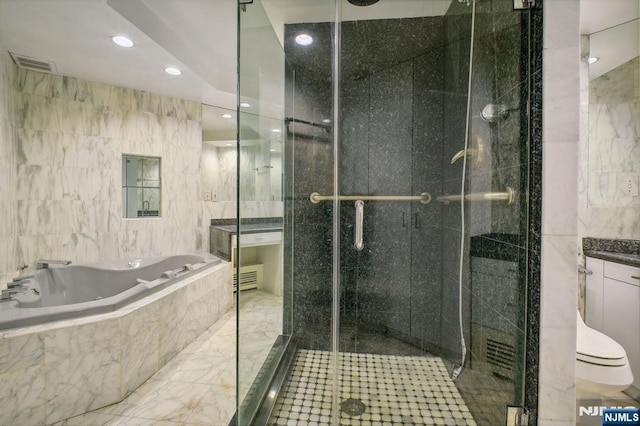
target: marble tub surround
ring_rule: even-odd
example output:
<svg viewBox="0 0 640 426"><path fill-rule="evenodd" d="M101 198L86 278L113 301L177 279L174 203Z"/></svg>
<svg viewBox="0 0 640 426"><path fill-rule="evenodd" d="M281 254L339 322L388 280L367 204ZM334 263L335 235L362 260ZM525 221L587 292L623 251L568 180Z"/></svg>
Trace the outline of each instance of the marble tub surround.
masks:
<svg viewBox="0 0 640 426"><path fill-rule="evenodd" d="M118 402L134 391L160 368L167 363L229 310L232 304L231 285L231 265L225 262L208 270L193 275L182 282L114 312L78 319L0 332L0 401L5 408L0 413L0 424L50 424Z"/></svg>
<svg viewBox="0 0 640 426"><path fill-rule="evenodd" d="M128 397L116 404L60 422L57 426L68 425L164 425L168 426L189 425L226 426L235 413L236 377L236 309L229 311ZM261 323L254 330L248 330L240 336L241 341L271 343L276 336L265 333L265 329L272 330L281 324L282 307L276 296L256 290L242 293L239 308L241 318L252 316ZM256 351L241 344L241 350L250 353L246 370L241 370L240 387L247 390L268 353L269 346L260 344L261 348Z"/></svg>
<svg viewBox="0 0 640 426"><path fill-rule="evenodd" d="M235 412L235 367L236 315L235 310L229 310L213 325L186 347L173 359L125 399L118 403L56 423L56 426L69 425L95 426L102 425L227 425Z"/></svg>
<svg viewBox="0 0 640 426"><path fill-rule="evenodd" d="M640 266L640 240L626 240L610 239L588 238L583 238L583 254L587 256L633 266Z"/></svg>

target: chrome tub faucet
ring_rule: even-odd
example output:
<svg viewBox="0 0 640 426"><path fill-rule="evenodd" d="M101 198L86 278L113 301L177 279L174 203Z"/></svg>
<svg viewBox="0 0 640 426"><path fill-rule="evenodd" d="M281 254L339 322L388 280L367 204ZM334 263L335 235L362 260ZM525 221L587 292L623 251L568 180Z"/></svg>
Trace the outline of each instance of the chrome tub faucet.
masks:
<svg viewBox="0 0 640 426"><path fill-rule="evenodd" d="M70 260L50 260L44 259L42 260L38 260L36 264L36 269L46 269L50 267L50 265L68 265L72 263Z"/></svg>

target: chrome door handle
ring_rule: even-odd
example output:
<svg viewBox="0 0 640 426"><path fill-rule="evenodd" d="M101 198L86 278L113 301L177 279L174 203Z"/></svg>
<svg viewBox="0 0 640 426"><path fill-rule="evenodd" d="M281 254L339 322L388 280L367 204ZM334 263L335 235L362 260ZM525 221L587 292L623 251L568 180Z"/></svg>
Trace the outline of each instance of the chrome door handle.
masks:
<svg viewBox="0 0 640 426"><path fill-rule="evenodd" d="M355 237L354 248L358 251L362 251L364 247L363 238L363 229L364 207L364 202L361 200L356 200L355 203Z"/></svg>

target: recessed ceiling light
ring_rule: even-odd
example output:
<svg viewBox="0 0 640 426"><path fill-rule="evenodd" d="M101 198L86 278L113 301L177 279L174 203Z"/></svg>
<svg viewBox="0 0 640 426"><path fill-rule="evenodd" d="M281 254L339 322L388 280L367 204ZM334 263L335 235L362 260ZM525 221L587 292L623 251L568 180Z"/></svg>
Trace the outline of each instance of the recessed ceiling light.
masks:
<svg viewBox="0 0 640 426"><path fill-rule="evenodd" d="M302 33L295 37L295 41L300 45L306 46L311 44L313 43L313 39L310 35Z"/></svg>
<svg viewBox="0 0 640 426"><path fill-rule="evenodd" d="M171 75L178 76L182 74L182 71L174 67L168 67L163 70L166 72L166 73Z"/></svg>
<svg viewBox="0 0 640 426"><path fill-rule="evenodd" d="M134 46L134 42L132 40L125 36L119 35L115 36L112 36L111 39L113 42L119 46L124 47L132 47Z"/></svg>
<svg viewBox="0 0 640 426"><path fill-rule="evenodd" d="M275 128L271 130L271 132L276 133L281 133L281 129L277 128Z"/></svg>
<svg viewBox="0 0 640 426"><path fill-rule="evenodd" d="M270 149L270 152L276 152L276 150L274 149Z"/></svg>
<svg viewBox="0 0 640 426"><path fill-rule="evenodd" d="M227 142L226 146L230 147L234 145L232 143L228 143Z"/></svg>
<svg viewBox="0 0 640 426"><path fill-rule="evenodd" d="M252 106L251 104L246 102L242 102L241 104L240 102L240 107L245 108L251 107Z"/></svg>
<svg viewBox="0 0 640 426"><path fill-rule="evenodd" d="M221 115L222 117L223 118L228 119L232 118L232 115L230 114L225 114L227 113Z"/></svg>
<svg viewBox="0 0 640 426"><path fill-rule="evenodd" d="M596 63L599 59L599 57L589 57L587 60L588 64L591 64L589 65Z"/></svg>
<svg viewBox="0 0 640 426"><path fill-rule="evenodd" d="M326 124L332 123L331 122L331 120L329 119L323 119L322 122Z"/></svg>

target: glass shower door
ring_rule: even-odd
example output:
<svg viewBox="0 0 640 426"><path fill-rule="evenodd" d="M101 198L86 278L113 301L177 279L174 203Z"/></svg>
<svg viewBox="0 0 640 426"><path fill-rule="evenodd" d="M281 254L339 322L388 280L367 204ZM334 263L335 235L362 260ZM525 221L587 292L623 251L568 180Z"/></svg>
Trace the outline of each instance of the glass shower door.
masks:
<svg viewBox="0 0 640 426"><path fill-rule="evenodd" d="M369 6L357 6L346 0L313 1L257 0L245 8L260 8L284 52L273 59L286 65L280 79L284 82L283 137L283 213L284 325L290 339L283 356L281 387L269 387L274 405L264 423L378 424L383 423L435 424L450 421L460 424L500 424L505 422L505 405L523 405L526 322L526 275L528 120L528 39L527 12L514 11L510 0L468 2L380 0ZM248 26L241 34L250 45L252 36ZM239 312L239 340L246 327ZM243 345L239 343L239 364L243 359ZM243 66L241 54L241 96Z"/></svg>
<svg viewBox="0 0 640 426"><path fill-rule="evenodd" d="M245 4L241 1L239 5L240 26L239 41L239 82L237 172L238 183L237 232L233 253L237 322L237 375L236 384L237 402L236 423L242 425L249 424L260 415L264 399L269 398L269 389L276 378L277 369L285 354L291 338L291 312L282 307L291 305L292 289L287 278L291 273L283 266L283 258L290 256L291 246L289 236L283 233L283 170L285 166L284 141L286 134L285 105L289 104L285 88L285 79L293 79L292 69L287 64L278 36L261 4Z"/></svg>

